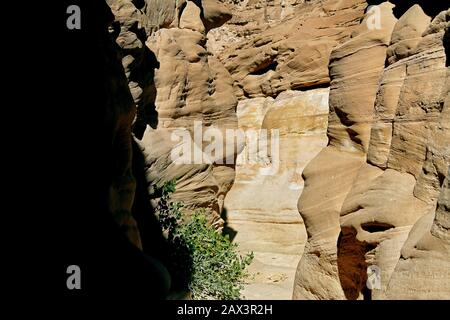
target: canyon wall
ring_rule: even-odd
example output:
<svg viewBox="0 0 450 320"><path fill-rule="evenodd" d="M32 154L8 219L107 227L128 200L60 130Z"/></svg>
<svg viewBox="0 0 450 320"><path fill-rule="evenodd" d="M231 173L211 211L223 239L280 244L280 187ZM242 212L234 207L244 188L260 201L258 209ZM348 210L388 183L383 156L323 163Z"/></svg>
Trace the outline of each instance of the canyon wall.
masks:
<svg viewBox="0 0 450 320"><path fill-rule="evenodd" d="M332 52L330 62L331 91L328 133L329 145L310 164L304 171L306 187L298 202L299 211L305 221L309 237L304 253L298 267L293 297L297 299L380 299L449 298L450 280L448 276L448 231L445 227L449 209L445 204L449 163L449 138L447 109L448 101L448 44L449 10L445 10L431 18L417 5L412 6L396 20L392 12L392 5L386 2L380 5L382 12L382 29L370 31L364 21L351 39ZM377 266L381 272L381 286L372 290L367 289L367 270L371 266ZM435 205L442 192L440 206Z"/></svg>
<svg viewBox="0 0 450 320"><path fill-rule="evenodd" d="M268 157L262 150L254 157L248 143L238 158L235 183L225 199L227 225L243 251L253 251L256 257L249 269L253 275L243 293L250 299L291 299L296 268L305 246L307 235L302 218L298 213L297 202L304 187L302 175L304 168L328 143L326 132L328 122L330 83L328 68L331 51L350 38L363 16L366 5L363 0L337 2L331 1L314 2L294 1L256 1L242 2L233 11L233 18L226 24L208 34L210 50L216 54L231 74L234 89L239 101L237 112L239 128L246 130L254 130L260 134L256 139L264 140L264 134L272 135L271 130L278 130L278 146L272 150L272 140L268 141Z"/></svg>
<svg viewBox="0 0 450 320"><path fill-rule="evenodd" d="M200 207L212 209L211 222L233 238L243 252L254 251L255 257L250 269L252 275L243 293L249 299L378 299L450 298L449 188L450 143L449 38L449 7L443 4L431 7L423 1L305 0L205 0L199 1L179 0L106 0L116 18L108 30L115 43L124 74L111 92L128 91L110 98L120 108L113 131L117 169L108 197L109 209L130 240L145 252L156 245L144 223L158 202L158 191L168 180L177 179L177 190L173 198L184 203L189 211ZM239 133L230 150L222 143L216 143L213 155L207 152L211 139L196 139L196 132L217 132L226 137L227 128ZM187 163L177 164L172 157L186 143L179 136L182 128L193 155ZM373 265L380 269L380 287L369 290L367 269Z"/></svg>
<svg viewBox="0 0 450 320"><path fill-rule="evenodd" d="M223 224L220 214L222 209L224 196L229 190L234 179L234 165L220 165L216 162L194 161L181 165L174 163L173 152L183 142L179 135L174 134L179 128L186 129L189 134L192 150L199 150L203 159L203 137L194 141L194 126L198 121L201 130L212 127L223 132L227 129L237 129L236 107L237 100L233 92L231 79L227 70L206 49L206 33L225 22L232 16L221 3L215 0L201 1L151 1L107 0L116 18L111 32L117 33L116 43L121 47L122 61L137 111L133 124L134 142L134 152L142 155L145 169L143 181L154 207L158 199L158 191L168 180L177 179L177 190L173 197L175 201L182 201L188 209L193 210L200 207L209 208L213 214L211 219L220 229ZM224 159L236 157L239 145L233 150L226 150L231 154L221 153Z"/></svg>
<svg viewBox="0 0 450 320"><path fill-rule="evenodd" d="M261 169L277 159L260 158L257 163L237 163L235 183L225 200L228 225L236 234L235 239L243 248L257 252L252 268L256 275L247 288L247 295L254 298L274 297L285 298L292 278L293 263L301 257L294 283L293 299L354 299L423 298L427 296L439 298L448 297L448 247L442 236L419 252L408 248L419 232L429 232L435 215L437 200L444 180L448 175L448 148L449 142L445 106L448 65L448 6L441 4L434 6L423 1L387 1L229 1L233 16L231 20L208 34L208 48L216 54L231 74L234 90L239 101L237 114L240 128L260 130L268 128L280 130L279 171L269 176L261 175ZM366 283L369 266L375 266L381 271L380 288L369 290ZM417 271L426 260L436 259L436 271ZM303 100L321 93L329 95L328 104L309 98L306 107ZM323 121L323 111L329 107L328 121ZM298 197L298 218L292 204ZM321 120L308 128L308 119ZM413 284L416 276L422 279L421 286ZM447 230L436 222L443 234ZM326 139L323 133L325 124L327 128ZM446 211L441 203L439 212ZM239 157L248 157L248 152Z"/></svg>

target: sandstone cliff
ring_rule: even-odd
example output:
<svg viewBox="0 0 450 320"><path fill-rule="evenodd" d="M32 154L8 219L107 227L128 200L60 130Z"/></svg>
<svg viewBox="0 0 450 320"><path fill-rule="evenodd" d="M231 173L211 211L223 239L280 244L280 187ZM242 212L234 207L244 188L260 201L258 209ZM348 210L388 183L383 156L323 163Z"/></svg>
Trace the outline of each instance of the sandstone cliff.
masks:
<svg viewBox="0 0 450 320"><path fill-rule="evenodd" d="M173 139L173 132L179 128L190 130L192 138L195 121L201 122L203 128L213 127L223 131L237 127L236 110L237 101L232 91L231 78L226 70L206 49L206 35L209 30L219 26L232 16L221 3L213 0L200 2L192 1L158 1L150 0L141 2L139 6L128 0L107 0L116 18L115 31L119 34L116 41L122 50L122 61L137 111L133 127L136 145L135 152L142 153L145 159L145 172L148 192L152 198L157 198L156 190L169 180L178 179L177 190L174 199L185 203L187 208L208 207L214 214L212 220L220 228L223 223L220 216L224 196L228 191L234 179L234 166L207 164L192 164L180 165L174 164L171 158L172 151L180 142ZM236 156L237 149L230 154L225 154L223 158ZM199 144L200 153L204 146Z"/></svg>
<svg viewBox="0 0 450 320"><path fill-rule="evenodd" d="M448 10L430 18L418 5L412 6L397 20L393 16L390 3L383 3L383 28L378 31L366 30L364 23L353 38L332 52L330 67L331 85L328 135L330 140L329 145L304 171L307 186L299 201L299 209L310 235L305 251L297 271L294 298L305 299L332 299L437 298L449 297L449 273L438 268L446 262L437 262L436 271L429 269L416 279L405 275L405 260L415 270L414 257L405 253L421 232L429 232L430 224L423 226L435 216L436 203L444 178L448 176L449 160L447 119L444 101L448 95L446 55L448 24ZM381 287L370 292L366 286L367 266L377 265L381 271ZM443 246L435 247L436 260L447 256L445 240L441 240ZM428 263L432 264L433 258L429 257ZM328 170L325 174L321 168Z"/></svg>
<svg viewBox="0 0 450 320"><path fill-rule="evenodd" d="M447 95L448 49L448 6L442 4L434 6L422 1L310 1L238 1L231 4L233 19L207 36L210 50L216 53L232 76L238 103L238 120L240 128L264 129L263 123L274 123L268 127L280 129L280 170L274 176L264 177L258 172L265 162L237 164L235 183L225 201L230 226L237 231L236 240L247 249L256 250L255 280L248 288L253 297L284 296L292 275L291 266L301 256L294 287L294 299L370 299L427 297L425 292L436 291L428 297L448 297L448 274L444 271L424 272L422 285L414 289L412 276L400 267L411 260L402 254L413 236L412 227L426 214L430 225L434 215L438 195L449 167L448 148L449 140L444 102ZM381 269L381 289L370 291L366 287L367 268L373 264ZM329 106L315 100L305 109L300 97L315 96L317 87L329 88ZM317 122L309 128L304 128L306 118L321 116L324 109L329 107L328 122ZM298 207L302 219L295 218L291 201L301 194ZM443 283L442 287L433 289L433 278ZM402 277L405 284L391 284L390 278L395 283ZM435 248L445 258L447 250ZM321 104L321 111L308 113ZM322 133L326 124L328 141ZM308 240L303 254L303 245L306 235ZM287 119L283 122L273 120L280 117ZM378 20L381 26L371 28ZM396 276L399 267L403 275Z"/></svg>
<svg viewBox="0 0 450 320"><path fill-rule="evenodd" d="M444 3L432 7L426 1L302 0L208 0L198 1L180 0L106 0L116 18L109 31L116 41L124 72L118 89L128 91L115 102L120 108L114 131L118 169L107 200L116 220L134 244L145 251L149 241L143 223L158 199L157 189L175 177L179 183L173 199L183 201L189 209L204 207L212 209L211 222L231 235L244 251L255 251L255 260L251 266L253 276L244 292L248 299L409 299L450 298L449 181L450 152L449 9ZM200 159L206 159L207 141L195 139L194 131L214 128L224 136L227 129L249 133L244 140L237 138L231 150L220 143L210 161L192 161L181 165L173 161L173 153L182 143L173 136L181 128L187 130L192 150L200 150ZM369 290L367 269L373 265L380 270L380 287Z"/></svg>

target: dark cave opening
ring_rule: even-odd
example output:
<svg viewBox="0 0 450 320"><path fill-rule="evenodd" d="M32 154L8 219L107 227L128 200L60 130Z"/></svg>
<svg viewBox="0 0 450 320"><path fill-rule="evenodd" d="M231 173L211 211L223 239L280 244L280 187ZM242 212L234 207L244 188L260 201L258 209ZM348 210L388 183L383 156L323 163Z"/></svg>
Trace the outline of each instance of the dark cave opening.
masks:
<svg viewBox="0 0 450 320"><path fill-rule="evenodd" d="M263 75L270 71L275 71L278 66L278 62L276 61L267 61L259 66L253 71L248 74L253 75Z"/></svg>
<svg viewBox="0 0 450 320"><path fill-rule="evenodd" d="M370 222L361 224L361 228L365 231L372 233L382 232L395 228L395 226L391 225L392 224L378 222L374 221L376 222Z"/></svg>
<svg viewBox="0 0 450 320"><path fill-rule="evenodd" d="M399 18L414 5L419 4L426 14L433 18L441 12L449 9L449 4L444 1L415 0L393 0L389 1L396 6L393 10L394 15ZM367 2L370 6L374 5L378 5L386 1L382 0L368 0Z"/></svg>
<svg viewBox="0 0 450 320"><path fill-rule="evenodd" d="M340 282L345 295L348 300L357 300L360 296L362 294L364 300L372 300L372 293L366 283L368 278L367 273L368 266L365 260L365 254L374 248L374 245L366 242L361 242L356 238L357 232L355 228L351 227L342 227L341 232L338 239L337 248L338 249L337 256L338 270Z"/></svg>

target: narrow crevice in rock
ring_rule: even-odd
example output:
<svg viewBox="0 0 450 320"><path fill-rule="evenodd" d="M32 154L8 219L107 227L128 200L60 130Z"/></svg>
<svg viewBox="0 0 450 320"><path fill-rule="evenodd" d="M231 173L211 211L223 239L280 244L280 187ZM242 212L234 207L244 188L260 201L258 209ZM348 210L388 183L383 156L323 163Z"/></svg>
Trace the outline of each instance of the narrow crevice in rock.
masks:
<svg viewBox="0 0 450 320"><path fill-rule="evenodd" d="M371 300L371 294L366 285L367 277L367 268L368 266L365 260L365 254L374 247L365 242L361 242L356 238L357 232L353 227L342 227L338 240L337 263L338 261L339 278L346 297L347 299L352 300L360 299L362 295L365 300Z"/></svg>
<svg viewBox="0 0 450 320"><path fill-rule="evenodd" d="M429 17L434 17L444 10L448 10L449 4L445 1L440 1L418 0L390 0L391 3L395 4L395 8L393 10L395 17L399 18L414 5L418 4Z"/></svg>
<svg viewBox="0 0 450 320"><path fill-rule="evenodd" d="M372 233L380 232L384 232L391 229L395 228L396 227L392 225L387 223L375 222L367 222L369 223L365 223L361 224L361 228L366 231Z"/></svg>
<svg viewBox="0 0 450 320"><path fill-rule="evenodd" d="M295 91L302 91L311 90L322 89L326 89L330 88L330 83L328 82L324 83L318 83L306 84L292 85L292 90Z"/></svg>

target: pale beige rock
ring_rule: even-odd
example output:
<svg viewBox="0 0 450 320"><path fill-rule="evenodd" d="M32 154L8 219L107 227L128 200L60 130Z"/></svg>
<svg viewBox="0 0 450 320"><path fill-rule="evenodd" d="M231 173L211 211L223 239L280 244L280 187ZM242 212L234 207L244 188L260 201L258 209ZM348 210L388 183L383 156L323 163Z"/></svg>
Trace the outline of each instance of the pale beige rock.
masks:
<svg viewBox="0 0 450 320"><path fill-rule="evenodd" d="M178 143L172 139L173 128L185 128L192 131L197 120L203 128L214 127L223 132L238 127L235 111L237 100L233 93L232 80L228 72L220 62L206 51L206 43L205 32L214 27L218 27L230 18L230 14L224 6L214 0L200 2L190 1L172 1L146 0L140 11L130 0L107 0L120 25L116 42L123 51L122 62L138 112L134 127L137 139L143 150L147 166L146 170L150 196L154 197L155 188L160 188L166 181L176 178L178 183L174 199L185 202L188 209L203 207L211 209L213 213L213 218L221 228L220 214L224 197L230 188L234 179L234 165L217 165L209 163L194 165L188 164L182 165L173 163L171 153ZM224 146L220 146L224 151L223 158L234 158L239 150L239 146L225 150ZM200 151L202 160L209 158L201 152L205 146L200 136L200 145L196 146Z"/></svg>
<svg viewBox="0 0 450 320"><path fill-rule="evenodd" d="M378 88L379 79L385 64L386 51L396 20L392 13L392 4L384 3L380 8L383 23L381 29L369 30L365 19L355 32L354 37L342 45L336 48L331 55L330 74L332 78L330 100L330 119L329 130L330 144L344 150L358 150L362 152L368 152L371 129L371 123L373 119L373 108Z"/></svg>
<svg viewBox="0 0 450 320"><path fill-rule="evenodd" d="M447 67L447 95L440 118L439 124L433 127L427 146L427 157L415 188L414 193L417 197L428 203L430 208L429 213L416 223L401 251L401 257L390 279L386 293L386 297L390 299L450 299L450 234L449 230L450 224L450 193L449 189L450 167L450 150L449 146L450 136L450 89L448 83L450 72Z"/></svg>
<svg viewBox="0 0 450 320"><path fill-rule="evenodd" d="M232 17L231 12L222 4L216 0L188 1L190 0L145 0L145 6L143 10L147 18L146 26L147 34L149 35L160 29L167 28L184 28L179 24L186 23L186 19L191 20L191 27L199 28L203 29L207 32L212 29L220 26ZM197 18L196 7L201 10L201 25L198 23Z"/></svg>
<svg viewBox="0 0 450 320"><path fill-rule="evenodd" d="M416 187L414 193L416 197L428 203L433 203L436 201L442 181L448 174L448 167L450 163L450 96L448 93L441 115L439 125L434 126L427 144L427 148L426 159L420 175L419 175ZM450 91L449 84L447 80L447 91ZM449 75L447 75L447 79L449 79Z"/></svg>
<svg viewBox="0 0 450 320"><path fill-rule="evenodd" d="M442 177L446 177L449 164L448 157L448 147L443 147L450 141L447 126L442 124L448 123L448 115L446 109L442 109L446 92L446 73L442 43L442 30L433 34L428 34L420 40L417 49L409 58L401 60L387 69L384 77L386 86L381 83L379 104L375 107L380 119L393 121L393 137L389 153L388 169L383 174L371 182L366 179L357 179L364 182L365 190L359 190L360 199L355 201L354 192L359 189L356 183L354 189L348 196L341 214L345 215L352 211L349 217L343 216L341 223L342 231L351 226L357 231L355 235L360 245L364 247L364 259L359 258L368 265L377 265L381 270L381 290L374 290L371 295L371 299L382 299L391 298L398 294L398 299L406 295L391 287L391 277L395 277L395 270L401 248L407 239L406 248L417 231L408 232L417 220L432 210L438 194ZM436 282L431 281L428 285L420 281L409 286L417 288L412 290L429 290L435 292L428 297L441 296L442 290L434 287ZM357 270L343 264L341 279L356 278L358 272L364 275L364 268ZM343 281L344 290L355 289L356 283L349 285ZM403 81L399 96L396 85ZM406 64L406 74L401 71L401 64ZM394 103L397 99L398 104L393 118ZM365 167L362 172L368 172L371 167ZM437 272L436 277L446 276L444 271L440 276ZM344 261L352 258L343 256ZM419 82L424 84L418 90ZM378 143L376 138L370 142ZM393 80L389 82L390 76Z"/></svg>
<svg viewBox="0 0 450 320"><path fill-rule="evenodd" d="M110 32L116 38L132 98L121 95L116 104L124 109L119 118L115 143L122 151L121 173L115 178L109 199L112 212L133 243L140 247L139 231L130 214L134 184L131 168L131 123L136 106L138 111L134 128L143 127L140 145L145 158L149 193L156 205L155 190L174 177L179 181L173 199L184 202L189 210L208 208L212 210L211 220L218 229L222 228L221 212L227 219L227 227L237 231L235 239L243 252L255 251L255 260L249 270L256 276L245 286L244 295L251 299L422 299L450 297L449 188L450 143L448 43L449 11L443 11L432 21L417 4L411 7L397 22L392 13L392 5L386 2L381 5L382 30L369 30L363 14L367 4L364 0L317 1L287 0L204 1L146 0L143 8L136 9L131 0L108 0L120 28ZM170 153L180 144L171 138L174 130L180 127L193 131L195 121L202 121L202 129L215 128L223 134L226 129L280 129L279 167L269 176L264 175L275 161L277 154L249 148L251 137L237 143L231 151L221 145L212 159L216 161L237 157L236 180L234 164L175 164ZM365 282L368 265L381 267L381 290L368 291ZM194 145L206 160L207 140Z"/></svg>
<svg viewBox="0 0 450 320"><path fill-rule="evenodd" d="M374 117L375 122L371 129L371 138L368 153L368 162L381 168L387 168L388 161L391 147L393 132L393 124L397 109L398 104L406 75L406 64L396 64L386 68L381 79L375 104Z"/></svg>
<svg viewBox="0 0 450 320"><path fill-rule="evenodd" d="M222 132L223 137L226 129L233 129L237 127L237 120L235 112L237 101L233 93L232 82L230 75L220 62L208 54L205 48L205 39L202 33L187 29L163 29L158 31L147 41L147 45L154 51L160 65L155 74L156 98L155 104L158 115L158 129L171 128L185 128L191 130L191 136L196 120L205 129L212 126ZM219 178L215 180L217 191L209 200L218 216L223 206L224 196L231 186L234 179L234 173L233 166L225 168L216 168L207 174ZM240 147L229 150L222 146L223 158L235 157ZM195 198L201 203L205 202L191 192L190 197ZM197 146L203 151L206 146L202 144Z"/></svg>
<svg viewBox="0 0 450 320"><path fill-rule="evenodd" d="M157 191L168 181L175 179L177 180L176 191L172 197L173 201L183 202L186 209L193 210L200 208L208 208L213 212L212 221L219 224L220 227L223 223L220 218L219 205L217 196L219 192L219 185L213 174L213 165L209 164L180 164L174 163L171 157L171 153L173 149L178 143L172 140L173 129L159 129L155 130L148 127L141 141L138 141L145 158L146 168L146 176L148 183L148 190L149 194L154 200L153 206L156 206L158 200L157 195Z"/></svg>
<svg viewBox="0 0 450 320"><path fill-rule="evenodd" d="M408 238L403 248L401 257L390 280L386 295L387 299L449 299L450 295L450 235L449 228L450 201L449 183L447 178L443 186L437 209L436 214L431 213L425 216L415 225Z"/></svg>
<svg viewBox="0 0 450 320"><path fill-rule="evenodd" d="M416 223L403 247L401 257L390 280L385 296L390 299L450 299L450 234L449 230L450 224L450 191L449 187L450 167L448 141L449 141L448 130L441 127L436 129L430 141L434 151L428 161L430 165L438 164L441 160L443 165L434 167L433 171L428 172L428 177L433 176L431 183L428 179L419 179L416 188L416 192L421 191L420 184L428 185L427 193L431 193L429 200L433 205L431 212ZM445 116L440 125L448 126L450 98L446 104ZM440 189L437 185L443 176L445 178L436 207L436 190ZM444 140L446 145L441 145ZM426 167L423 174L427 173Z"/></svg>
<svg viewBox="0 0 450 320"><path fill-rule="evenodd" d="M403 173L390 169L383 171L376 167L365 165L361 169L351 191L347 196L341 211L341 228L344 235L349 228L356 231L352 236L361 247L360 261L364 264L359 268L354 265L350 266L346 263L355 258L355 251L347 253L344 248L345 242L338 244L338 252L344 252L337 258L340 265L340 277L342 286L348 299L356 299L364 291L367 266L376 265L381 269L381 290L372 291L371 299L383 299L387 284L400 256L400 251L406 239L411 228L427 209L427 204L414 197L413 192L416 181L412 175ZM359 287L352 279L363 279Z"/></svg>
<svg viewBox="0 0 450 320"><path fill-rule="evenodd" d="M389 122L384 122L380 121L373 124L371 129L370 142L368 153L368 162L383 169L387 168L387 163L390 151L391 144L393 132L393 124Z"/></svg>
<svg viewBox="0 0 450 320"><path fill-rule="evenodd" d="M157 93L155 102L159 120L159 127L173 127L192 128L195 120L204 120L204 125L210 125L219 120L231 127L236 125L235 107L237 103L236 99L229 89L229 75L214 59L210 59L204 47L204 35L198 32L186 29L162 29L147 41L147 45L154 51L160 65L155 74L155 80Z"/></svg>
<svg viewBox="0 0 450 320"><path fill-rule="evenodd" d="M411 173L418 178L426 157L426 148L430 130L437 124L446 94L446 79L447 69L445 65L446 56L442 42L443 36L443 31L427 35L421 40L415 55L398 63L406 63L407 72L401 92L394 122L391 150L388 162L388 166L397 170Z"/></svg>
<svg viewBox="0 0 450 320"><path fill-rule="evenodd" d="M347 194L350 190L365 159L362 153L351 153L339 150L334 147L330 146L322 150L317 157L313 159L305 169L303 173L305 180L305 188L298 202L298 208L301 215L304 220L308 236L308 241L298 267L294 285L293 299L307 300L322 299L346 299L340 283L337 262L337 250L336 246L340 230L339 219L341 208Z"/></svg>
<svg viewBox="0 0 450 320"><path fill-rule="evenodd" d="M201 19L201 9L192 1L187 1L187 5L182 12L179 24L180 29L188 29L202 33L205 33L205 28Z"/></svg>
<svg viewBox="0 0 450 320"><path fill-rule="evenodd" d="M228 226L237 232L235 240L243 251L255 251L255 261L250 270L255 276L246 287L244 293L247 299L290 299L295 272L306 238L303 223L296 209L297 199L303 187L302 171L309 161L327 144L326 131L328 107L328 89L319 89L305 92L286 91L275 99L269 98L258 98L241 101L238 107L239 127L244 130L279 130L279 155L271 154L269 158L263 154L251 152L249 143L238 157L235 183L225 199ZM261 173L269 167L274 168L274 172L270 176ZM278 157L279 164L274 166Z"/></svg>
<svg viewBox="0 0 450 320"><path fill-rule="evenodd" d="M447 84L442 29L433 28L434 32L426 32L422 39L421 32L428 28L425 24L427 17L422 15L423 21L412 21L411 13L422 11L413 7L397 22L392 43L414 34L420 39L415 49L386 68L380 82L376 84L377 98L372 101L360 102L352 105L359 97L351 97L350 93L362 92L352 78L337 83L342 86L333 90L334 76L341 73L333 71L334 55L347 59L346 50L357 56L358 47L366 47L355 42L362 33L356 32L356 36L342 47L347 49L339 54L340 47L333 52L330 72L332 79L332 88L330 96L331 115L329 128L331 145L336 145L342 150L367 150L359 146L368 144L368 163L361 166L357 173L351 177L353 181L351 187L345 191L342 207L337 210L340 216L340 227L336 229L332 223L327 224L330 235L319 234L319 241L314 239L315 232L311 234L299 267L296 281L300 284L294 291L294 298L317 298L330 293L322 287L306 280L320 274L329 274L328 283L336 285L336 277L347 299L418 298L426 297L425 292L430 291L429 297L446 297L447 287L434 289L438 281L426 280L433 276L425 272L420 275L419 268L425 265L424 260L413 263L414 259L405 258L405 249L418 241L418 233L431 228L423 226L423 219L411 233L409 233L415 223L433 209L442 178L447 175L449 164L447 156L449 139L447 125L448 117L444 101L448 91ZM303 216L309 234L317 223L323 231L323 223L312 219L324 210L319 207L313 216L304 205L316 197L308 183L321 176L318 172L306 181L307 186L299 201L299 209ZM436 257L436 271L431 272L440 281L448 275L443 266L450 266L444 256L447 249L427 240L430 245L429 261ZM366 286L366 267L376 264L381 270L381 289L368 292ZM333 256L335 243L324 245L326 239L336 239L339 232L337 256ZM339 126L341 121L352 129L348 138ZM408 269L420 279L417 283L407 277ZM320 156L311 162L310 166L320 166L315 161L324 161ZM419 23L421 31L412 30L411 24ZM368 121L370 134L365 126L359 125L359 121ZM320 262L324 252L329 254L324 263ZM335 288L334 298L339 298L340 291ZM327 177L325 184L330 188L331 179ZM337 271L331 267L337 261ZM347 140L357 136L351 144ZM371 110L375 111L371 120ZM393 287L392 280L398 288ZM366 91L364 98L369 97ZM314 227L309 226L310 221Z"/></svg>

